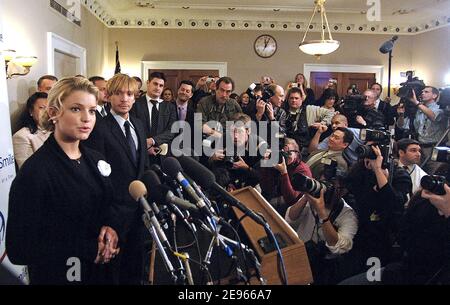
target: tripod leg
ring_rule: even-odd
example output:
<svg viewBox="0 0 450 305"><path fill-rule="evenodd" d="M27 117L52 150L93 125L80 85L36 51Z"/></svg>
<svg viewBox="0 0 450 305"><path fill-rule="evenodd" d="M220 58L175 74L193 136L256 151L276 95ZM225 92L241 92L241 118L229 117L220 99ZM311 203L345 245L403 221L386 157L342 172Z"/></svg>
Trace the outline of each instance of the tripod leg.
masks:
<svg viewBox="0 0 450 305"><path fill-rule="evenodd" d="M156 253L156 244L154 240L152 243L152 247L150 255L149 272L149 276L148 280L150 285L153 285L154 283L154 272Z"/></svg>

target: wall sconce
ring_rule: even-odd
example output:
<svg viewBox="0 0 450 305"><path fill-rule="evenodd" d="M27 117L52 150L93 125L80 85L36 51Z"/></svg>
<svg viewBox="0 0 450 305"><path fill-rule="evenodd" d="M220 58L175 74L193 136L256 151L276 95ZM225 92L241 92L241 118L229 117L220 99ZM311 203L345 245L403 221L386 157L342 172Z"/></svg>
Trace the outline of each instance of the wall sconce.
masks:
<svg viewBox="0 0 450 305"><path fill-rule="evenodd" d="M14 76L23 76L27 75L30 71L31 67L37 62L37 57L33 56L16 56L16 51L14 50L8 49L10 50L6 50L2 51L5 61L7 79L11 79ZM12 68L10 65L10 63L23 68L23 72L19 73L20 72L11 72Z"/></svg>

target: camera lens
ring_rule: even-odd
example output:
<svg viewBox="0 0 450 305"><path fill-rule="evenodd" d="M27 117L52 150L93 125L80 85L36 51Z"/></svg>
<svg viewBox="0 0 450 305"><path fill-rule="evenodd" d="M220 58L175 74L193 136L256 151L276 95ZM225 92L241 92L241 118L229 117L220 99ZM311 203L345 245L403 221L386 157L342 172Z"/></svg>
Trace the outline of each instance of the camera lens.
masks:
<svg viewBox="0 0 450 305"><path fill-rule="evenodd" d="M293 175L292 182L293 187L296 191L305 192L319 199L322 188L326 191L326 185L325 185L319 181L316 180L303 175L303 174L298 173Z"/></svg>
<svg viewBox="0 0 450 305"><path fill-rule="evenodd" d="M446 193L444 187L444 186L446 182L446 178L442 176L424 176L421 180L421 184L422 188L427 190L435 194L439 195L443 195Z"/></svg>
<svg viewBox="0 0 450 305"><path fill-rule="evenodd" d="M376 159L376 156L372 149L373 148L369 145L361 145L357 147L355 151L359 158L361 159L365 158L372 159L372 160Z"/></svg>

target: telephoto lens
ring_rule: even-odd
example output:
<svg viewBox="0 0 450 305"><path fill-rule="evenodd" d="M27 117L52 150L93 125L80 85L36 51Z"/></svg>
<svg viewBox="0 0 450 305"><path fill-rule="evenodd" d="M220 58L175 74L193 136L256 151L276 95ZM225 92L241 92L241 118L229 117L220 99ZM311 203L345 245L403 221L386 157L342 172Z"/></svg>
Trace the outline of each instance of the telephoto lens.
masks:
<svg viewBox="0 0 450 305"><path fill-rule="evenodd" d="M437 195L444 195L446 194L444 186L446 183L446 177L442 176L432 175L434 176L428 175L421 178L421 187Z"/></svg>
<svg viewBox="0 0 450 305"><path fill-rule="evenodd" d="M373 150L371 145L361 145L357 147L355 151L359 159L367 158L373 160L375 160L377 157Z"/></svg>
<svg viewBox="0 0 450 305"><path fill-rule="evenodd" d="M292 185L295 190L298 191L302 192L307 193L317 198L320 198L320 193L323 188L326 193L327 187L324 183L308 177L300 173L297 173L293 175L292 181Z"/></svg>

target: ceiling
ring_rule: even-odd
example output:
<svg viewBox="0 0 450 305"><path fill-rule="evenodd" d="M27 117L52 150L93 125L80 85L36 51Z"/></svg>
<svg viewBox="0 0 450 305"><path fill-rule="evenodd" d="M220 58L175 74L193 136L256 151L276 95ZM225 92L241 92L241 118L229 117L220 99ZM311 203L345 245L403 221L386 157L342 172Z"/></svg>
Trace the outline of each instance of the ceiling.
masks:
<svg viewBox="0 0 450 305"><path fill-rule="evenodd" d="M161 0L147 1L125 0L82 0L83 5L107 26L113 28L139 27L144 28L209 29L242 30L305 31L312 14L314 4L314 0L224 0ZM409 34L415 34L450 25L450 0L326 0L325 7L330 27L332 32L353 33L367 33L384 34L388 33ZM320 19L317 14L313 21L312 31L320 30ZM368 13L376 12L378 6L381 17L371 22L376 15L368 19Z"/></svg>

